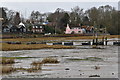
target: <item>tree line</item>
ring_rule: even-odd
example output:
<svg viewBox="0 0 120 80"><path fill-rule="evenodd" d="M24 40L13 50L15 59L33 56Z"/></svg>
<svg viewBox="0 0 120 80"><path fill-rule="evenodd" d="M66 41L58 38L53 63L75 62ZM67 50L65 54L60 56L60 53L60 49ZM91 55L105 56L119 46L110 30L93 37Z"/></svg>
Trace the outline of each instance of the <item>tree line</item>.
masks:
<svg viewBox="0 0 120 80"><path fill-rule="evenodd" d="M56 27L56 29L59 33L63 33L64 32L67 25L68 23L71 26L82 26L84 25L89 26L93 26L98 29L103 28L105 28L108 33L113 34L119 34L120 28L119 29L120 22L119 24L120 20L120 11L117 10L113 7L109 5L104 5L106 6L101 6L97 8L95 7L89 8L91 9L85 10L83 9L78 6L71 8L71 11L65 11L64 9L58 8L54 11L56 12L46 13L40 13L40 11L32 11L30 16L29 19L25 20L21 13L21 16L20 17L20 13L12 10L8 10L7 8L1 8L2 10L1 9L2 13L2 17L5 19L2 21L2 25L7 25L9 24L16 25L21 21L27 24L32 24L39 23L47 22L51 23L47 26L49 26L47 30L55 31L52 29L55 29ZM28 26L30 29L30 25Z"/></svg>

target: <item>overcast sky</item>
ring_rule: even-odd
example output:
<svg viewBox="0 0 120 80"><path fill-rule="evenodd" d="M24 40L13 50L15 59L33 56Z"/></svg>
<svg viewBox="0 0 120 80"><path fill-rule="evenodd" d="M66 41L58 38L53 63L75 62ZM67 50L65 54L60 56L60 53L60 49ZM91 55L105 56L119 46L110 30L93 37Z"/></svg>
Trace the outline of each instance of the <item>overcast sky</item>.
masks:
<svg viewBox="0 0 120 80"><path fill-rule="evenodd" d="M11 9L19 12L23 14L22 15L26 18L27 18L31 15L30 14L33 10L36 11L40 11L41 13L50 12L54 12L57 8L61 8L65 10L66 11L70 11L71 9L72 8L76 6L80 6L79 7L84 9L85 10L89 9L93 7L97 7L101 6L108 5L115 7L117 10L118 8L118 2L0 2L0 6L3 7L8 7L6 8Z"/></svg>

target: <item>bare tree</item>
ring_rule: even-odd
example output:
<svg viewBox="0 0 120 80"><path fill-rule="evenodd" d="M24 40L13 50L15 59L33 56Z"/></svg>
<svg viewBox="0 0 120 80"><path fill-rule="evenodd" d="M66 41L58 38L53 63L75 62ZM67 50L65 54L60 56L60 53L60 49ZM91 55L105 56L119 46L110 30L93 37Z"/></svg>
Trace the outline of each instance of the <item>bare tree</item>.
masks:
<svg viewBox="0 0 120 80"><path fill-rule="evenodd" d="M20 15L19 12L16 12L16 15L14 17L14 25L18 25L21 21Z"/></svg>

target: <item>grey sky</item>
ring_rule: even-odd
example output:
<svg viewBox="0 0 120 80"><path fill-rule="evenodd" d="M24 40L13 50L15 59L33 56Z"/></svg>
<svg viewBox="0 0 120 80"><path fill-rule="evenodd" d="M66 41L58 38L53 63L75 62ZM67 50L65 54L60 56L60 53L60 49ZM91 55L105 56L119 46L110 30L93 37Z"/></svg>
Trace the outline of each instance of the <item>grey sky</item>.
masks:
<svg viewBox="0 0 120 80"><path fill-rule="evenodd" d="M89 9L93 7L98 7L104 5L102 6L107 5L109 5L115 7L117 10L118 8L118 2L1 2L0 5L0 7L8 7L6 8L21 12L22 13L24 17L28 18L30 15L30 14L33 10L36 11L40 11L41 13L48 12L54 12L57 8L61 8L65 10L66 11L70 11L71 9L72 8L76 6L80 6L78 7L85 9L83 10Z"/></svg>

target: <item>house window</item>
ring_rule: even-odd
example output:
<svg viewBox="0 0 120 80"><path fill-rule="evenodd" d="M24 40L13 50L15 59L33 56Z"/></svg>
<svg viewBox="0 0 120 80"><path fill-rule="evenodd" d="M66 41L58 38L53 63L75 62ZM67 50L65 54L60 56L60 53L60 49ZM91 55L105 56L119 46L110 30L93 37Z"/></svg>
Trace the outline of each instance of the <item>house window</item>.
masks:
<svg viewBox="0 0 120 80"><path fill-rule="evenodd" d="M42 33L42 30L41 31Z"/></svg>
<svg viewBox="0 0 120 80"><path fill-rule="evenodd" d="M42 26L39 27L42 28Z"/></svg>
<svg viewBox="0 0 120 80"><path fill-rule="evenodd" d="M35 28L35 26L32 27Z"/></svg>
<svg viewBox="0 0 120 80"><path fill-rule="evenodd" d="M35 27L38 28L38 26Z"/></svg>
<svg viewBox="0 0 120 80"><path fill-rule="evenodd" d="M35 32L35 30L32 31Z"/></svg>

